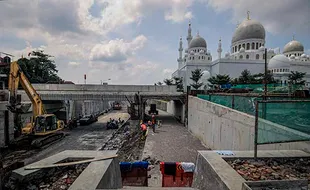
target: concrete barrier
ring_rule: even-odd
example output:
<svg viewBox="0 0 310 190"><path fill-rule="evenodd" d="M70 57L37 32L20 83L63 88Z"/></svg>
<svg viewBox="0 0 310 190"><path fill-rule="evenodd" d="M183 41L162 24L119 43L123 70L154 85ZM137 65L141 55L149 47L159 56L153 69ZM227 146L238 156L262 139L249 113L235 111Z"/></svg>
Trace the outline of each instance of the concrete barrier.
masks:
<svg viewBox="0 0 310 190"><path fill-rule="evenodd" d="M191 96L189 97L188 126L189 131L209 147L212 149L223 150L254 150L254 135L255 117L239 111L217 104ZM260 129L265 130L264 132L268 133L266 137L272 135L276 138L285 139L288 134L303 135L310 137L305 134L296 131L268 121L260 120ZM309 140L304 142L300 142L280 143L259 145L257 149L264 150L302 150L310 153L310 144Z"/></svg>

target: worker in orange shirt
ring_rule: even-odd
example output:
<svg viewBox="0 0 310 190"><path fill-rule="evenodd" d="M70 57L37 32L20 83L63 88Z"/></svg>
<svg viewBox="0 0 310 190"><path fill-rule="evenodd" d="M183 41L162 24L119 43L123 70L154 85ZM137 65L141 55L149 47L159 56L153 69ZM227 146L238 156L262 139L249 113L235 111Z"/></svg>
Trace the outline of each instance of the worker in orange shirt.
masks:
<svg viewBox="0 0 310 190"><path fill-rule="evenodd" d="M142 134L141 140L142 139L143 140L146 138L147 134L147 128L146 124L143 123L139 126L141 126Z"/></svg>

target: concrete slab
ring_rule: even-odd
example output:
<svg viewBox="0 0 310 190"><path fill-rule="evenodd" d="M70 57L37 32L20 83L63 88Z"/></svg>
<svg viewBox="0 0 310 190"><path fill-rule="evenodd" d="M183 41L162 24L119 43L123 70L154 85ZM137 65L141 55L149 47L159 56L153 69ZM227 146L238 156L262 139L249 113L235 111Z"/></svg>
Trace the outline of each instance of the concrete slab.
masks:
<svg viewBox="0 0 310 190"><path fill-rule="evenodd" d="M255 190L268 189L287 190L308 190L308 180L270 180L266 181L252 181L243 183L242 188L242 190Z"/></svg>
<svg viewBox="0 0 310 190"><path fill-rule="evenodd" d="M196 163L195 178L194 176L193 187L195 188L207 190L211 190L215 189L220 190L241 190L243 183L247 181L233 169L224 159L241 158L253 158L253 151L232 151L236 155L229 156L223 155L219 155L214 151L198 151L198 157ZM265 151L258 151L258 157L263 158L268 158L273 157L277 158L294 157L310 157L310 154L299 150L267 150Z"/></svg>
<svg viewBox="0 0 310 190"><path fill-rule="evenodd" d="M98 161L90 163L69 188L71 190L96 189L98 188L103 189L114 189L122 187L121 177L121 173L119 167L119 162L117 158L113 159ZM78 159L79 158L97 158L105 156L110 156L115 155L117 151L91 151L67 150L52 156L29 165L28 166L46 165L53 164L59 162L68 158ZM16 170L14 170L12 175L21 181L26 181L34 179L39 176L40 177L44 176L48 170L25 170L23 167Z"/></svg>

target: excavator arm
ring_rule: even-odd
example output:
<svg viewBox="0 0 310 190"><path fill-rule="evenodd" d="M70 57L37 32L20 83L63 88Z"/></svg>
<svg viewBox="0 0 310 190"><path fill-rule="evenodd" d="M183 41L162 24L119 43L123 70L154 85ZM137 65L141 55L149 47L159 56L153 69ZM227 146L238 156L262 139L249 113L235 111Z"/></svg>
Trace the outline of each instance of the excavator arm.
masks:
<svg viewBox="0 0 310 190"><path fill-rule="evenodd" d="M33 107L32 107L34 119L37 116L41 115L46 114L42 101L39 95L33 87L20 67L17 62L18 61L15 61L10 64L9 82L8 87L10 94L8 109L13 112L20 112L20 102L17 102L17 92L19 84L22 86L32 103Z"/></svg>

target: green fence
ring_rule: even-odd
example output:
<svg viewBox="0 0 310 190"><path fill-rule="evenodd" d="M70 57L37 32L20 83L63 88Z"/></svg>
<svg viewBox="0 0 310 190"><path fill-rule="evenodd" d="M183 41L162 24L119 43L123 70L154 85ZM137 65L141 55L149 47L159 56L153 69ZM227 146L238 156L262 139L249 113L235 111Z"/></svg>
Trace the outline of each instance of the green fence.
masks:
<svg viewBox="0 0 310 190"><path fill-rule="evenodd" d="M272 93L284 93L293 92L297 90L302 90L304 86L305 85L293 85L289 86L286 84L267 84L267 92ZM230 88L235 89L244 89L248 88L249 89L253 89L253 92L256 93L263 93L264 91L264 84L237 84L239 85L234 85Z"/></svg>
<svg viewBox="0 0 310 190"><path fill-rule="evenodd" d="M256 101L258 101L258 120L257 124L258 130L258 135L257 144L267 144L283 142L289 142L310 140L310 100L308 99L295 98L283 97L267 97L266 101L262 102L262 97L247 96L227 95L197 95L199 98L213 102L239 111L255 116L256 114Z"/></svg>

